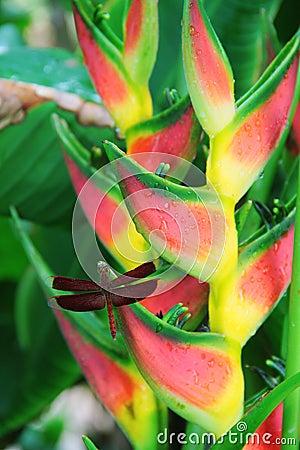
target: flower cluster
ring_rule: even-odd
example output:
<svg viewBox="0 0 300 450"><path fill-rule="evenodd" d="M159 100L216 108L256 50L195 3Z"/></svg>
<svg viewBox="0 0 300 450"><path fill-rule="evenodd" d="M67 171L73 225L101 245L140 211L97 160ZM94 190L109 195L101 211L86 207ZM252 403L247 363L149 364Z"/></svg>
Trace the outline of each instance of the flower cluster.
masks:
<svg viewBox="0 0 300 450"><path fill-rule="evenodd" d="M291 279L295 210L295 201L285 204L278 201L272 213L260 202L249 202L245 196L274 153L287 137L289 123L296 106L295 94L298 66L299 32L292 38L271 62L259 79L241 98L236 99L231 65L200 0L185 0L183 18L183 58L188 94L180 100L173 94L171 107L154 116L148 82L154 66L158 44L158 6L156 0L132 0L127 2L122 41L111 30L106 13L86 0L73 0L74 14L78 37L85 61L96 89L124 139L122 152L114 143L105 141L103 145L110 164L98 173L89 161L89 155L61 119L55 118L56 128L63 144L67 166L81 205L105 249L125 272L150 259L155 260L157 289L139 303L115 308L120 335L114 349L105 340L92 346L68 316L57 313L63 331L88 380L129 437L136 449L154 449L157 444L155 437L166 422L166 405L185 419L218 436L224 433L243 416L244 382L241 360L241 351L272 311L288 287ZM189 185L187 173L197 153L205 148L203 141L207 144L206 176ZM262 225L248 230L254 208L260 215ZM209 331L196 331L207 313L209 320ZM107 172L112 181L107 188ZM168 276L169 267L177 270ZM113 228L116 213L119 222ZM133 256L138 251L140 261Z"/></svg>

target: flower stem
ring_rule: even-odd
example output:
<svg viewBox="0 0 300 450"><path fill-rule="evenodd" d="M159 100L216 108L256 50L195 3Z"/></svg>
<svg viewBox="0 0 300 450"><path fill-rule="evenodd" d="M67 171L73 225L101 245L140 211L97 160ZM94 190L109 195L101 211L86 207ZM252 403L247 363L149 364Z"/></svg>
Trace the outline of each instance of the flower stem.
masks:
<svg viewBox="0 0 300 450"><path fill-rule="evenodd" d="M181 448L181 450L203 450L206 448L205 441L206 438L208 443L209 441L209 433L208 433L203 429L197 425L191 423L187 423L185 435L186 435L184 444Z"/></svg>
<svg viewBox="0 0 300 450"><path fill-rule="evenodd" d="M297 206L295 229L294 250L293 259L292 278L290 295L289 312L289 318L287 340L286 373L286 379L295 374L300 372L300 276L299 278L300 270L300 165L299 167ZM285 448L298 448L299 442L300 399L300 389L296 389L293 393L288 396L284 403L283 434L284 438L295 438L294 443L285 445Z"/></svg>

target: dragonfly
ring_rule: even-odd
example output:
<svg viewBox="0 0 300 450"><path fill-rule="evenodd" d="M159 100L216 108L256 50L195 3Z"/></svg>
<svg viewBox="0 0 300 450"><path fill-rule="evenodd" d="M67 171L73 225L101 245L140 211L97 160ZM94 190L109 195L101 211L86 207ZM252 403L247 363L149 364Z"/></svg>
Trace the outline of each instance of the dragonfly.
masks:
<svg viewBox="0 0 300 450"><path fill-rule="evenodd" d="M79 312L83 312L101 310L107 307L110 330L112 338L116 341L116 324L113 311L113 307L119 307L132 304L142 300L153 293L157 286L157 278L151 278L148 280L142 280L154 273L156 269L153 261L146 262L112 280L110 276L111 272L107 263L100 261L97 264L97 269L100 276L100 280L99 284L90 280L85 280L61 276L52 276L52 288L56 290L78 292L55 296L50 299L49 304L53 308Z"/></svg>

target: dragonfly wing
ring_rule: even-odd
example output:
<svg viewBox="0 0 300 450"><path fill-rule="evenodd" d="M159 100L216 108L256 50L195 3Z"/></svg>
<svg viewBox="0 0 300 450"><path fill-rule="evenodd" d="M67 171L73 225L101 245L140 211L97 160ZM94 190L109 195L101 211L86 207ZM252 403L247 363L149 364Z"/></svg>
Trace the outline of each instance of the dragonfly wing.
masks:
<svg viewBox="0 0 300 450"><path fill-rule="evenodd" d="M145 278L155 272L156 270L154 263L152 261L144 263L143 264L121 275L115 279L110 282L110 287L115 287L128 284L133 282L137 280L138 279Z"/></svg>
<svg viewBox="0 0 300 450"><path fill-rule="evenodd" d="M100 310L104 308L106 304L105 295L103 292L97 292L93 293L73 294L57 296L51 298L48 303L50 307L57 309L63 309L71 311L82 312Z"/></svg>
<svg viewBox="0 0 300 450"><path fill-rule="evenodd" d="M137 302L152 294L155 290L157 286L157 280L153 279L152 280L148 280L134 285L126 286L116 289L110 294L111 296L112 302L114 306L122 306Z"/></svg>
<svg viewBox="0 0 300 450"><path fill-rule="evenodd" d="M94 282L90 280L84 280L72 278L61 276L55 276L51 278L53 278L52 287L55 289L65 291L89 291L98 290L98 291L101 289L99 285Z"/></svg>

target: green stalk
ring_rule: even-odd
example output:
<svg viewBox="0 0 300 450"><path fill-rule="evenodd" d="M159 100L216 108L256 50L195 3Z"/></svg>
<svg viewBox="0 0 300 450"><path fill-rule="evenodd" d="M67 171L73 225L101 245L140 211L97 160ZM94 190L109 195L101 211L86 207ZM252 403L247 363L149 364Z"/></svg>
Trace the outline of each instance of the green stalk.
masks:
<svg viewBox="0 0 300 450"><path fill-rule="evenodd" d="M206 448L205 441L203 437L203 433L205 437L206 436L210 435L202 428L195 424L188 422L186 428L185 432L186 436L185 439L186 443L182 445L181 450L203 450ZM209 440L206 442L210 442Z"/></svg>
<svg viewBox="0 0 300 450"><path fill-rule="evenodd" d="M300 372L300 275L300 188L300 170L299 168L297 206L296 217L295 230L294 249L290 298L289 309L289 318L287 338L286 376L288 378ZM289 444L285 445L285 449L294 448L298 449L299 443L300 398L300 389L296 389L293 393L288 396L284 403L283 434L284 438L295 438L295 444Z"/></svg>

